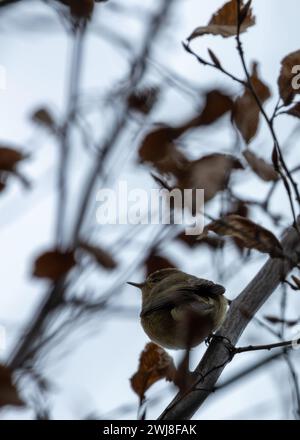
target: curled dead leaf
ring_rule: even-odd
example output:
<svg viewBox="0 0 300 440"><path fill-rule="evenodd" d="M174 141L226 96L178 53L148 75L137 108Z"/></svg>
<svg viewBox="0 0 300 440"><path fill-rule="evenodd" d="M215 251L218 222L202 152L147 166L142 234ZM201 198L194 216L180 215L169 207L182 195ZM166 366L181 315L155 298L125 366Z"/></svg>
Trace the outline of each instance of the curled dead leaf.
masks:
<svg viewBox="0 0 300 440"><path fill-rule="evenodd" d="M283 250L281 244L273 233L263 227L248 219L237 215L229 215L218 220L211 222L204 228L204 232L200 235L200 239L210 231L214 232L219 235L237 238L244 247L250 249L255 249L263 253L267 253L274 258L283 258Z"/></svg>
<svg viewBox="0 0 300 440"><path fill-rule="evenodd" d="M143 140L139 149L139 157L142 162L150 163L161 173L170 173L176 176L182 172L188 165L189 161L181 151L176 146L176 140L190 130L196 128L214 123L224 115L232 110L233 104L231 97L219 90L211 90L205 94L205 102L203 107L199 114L194 115L189 119L181 124L174 126L168 125L160 126L147 134Z"/></svg>
<svg viewBox="0 0 300 440"><path fill-rule="evenodd" d="M59 280L62 276L66 275L76 264L74 255L74 251L62 251L58 249L54 249L44 253L38 257L35 261L33 271L33 275L34 277L50 279L51 281L55 281Z"/></svg>
<svg viewBox="0 0 300 440"><path fill-rule="evenodd" d="M260 110L254 97L250 90L246 87L242 96L238 97L235 102L233 111L232 118L244 139L247 144L255 137L259 126ZM251 82L254 89L262 105L272 95L267 85L260 80L258 73L258 67L257 63L253 63L252 67Z"/></svg>
<svg viewBox="0 0 300 440"><path fill-rule="evenodd" d="M138 370L130 379L132 389L139 397L142 402L144 400L146 391L155 383L161 379L165 379L168 381L173 381L176 371L173 360L163 348L151 342L147 344L140 357Z"/></svg>
<svg viewBox="0 0 300 440"><path fill-rule="evenodd" d="M0 171L14 172L15 171L18 164L22 161L28 158L30 156L27 154L25 154L18 150L4 146L0 146Z"/></svg>
<svg viewBox="0 0 300 440"><path fill-rule="evenodd" d="M142 143L139 150L139 157L142 162L150 163L152 165L161 173L170 173L185 166L187 160L182 152L180 152L173 141L177 138L179 134L177 129L174 127L168 126L164 126L158 128L147 134Z"/></svg>
<svg viewBox="0 0 300 440"><path fill-rule="evenodd" d="M55 129L56 124L53 116L50 111L46 108L41 108L34 111L31 116L31 120L37 124L38 124L46 128L51 130L51 131Z"/></svg>
<svg viewBox="0 0 300 440"><path fill-rule="evenodd" d="M145 261L146 274L147 276L156 271L159 270L167 268L176 268L176 265L171 261L167 258L156 253L156 249L152 250L148 256Z"/></svg>
<svg viewBox="0 0 300 440"><path fill-rule="evenodd" d="M12 373L10 369L0 364L0 407L8 405L19 406L23 406L24 404L18 393L17 389L13 383L12 377Z"/></svg>
<svg viewBox="0 0 300 440"><path fill-rule="evenodd" d="M249 213L249 209L247 205L244 201L240 200L236 200L236 201L232 203L228 212L226 215L238 215L244 218L248 218ZM236 248L242 256L244 254L245 248L242 241L237 237L232 237L233 242Z"/></svg>
<svg viewBox="0 0 300 440"><path fill-rule="evenodd" d="M241 162L233 156L229 155L216 153L206 156L194 161L191 161L184 171L179 177L177 187L182 190L187 189L204 189L204 200L206 202L214 198L217 193L224 190L227 187L232 171L243 169Z"/></svg>
<svg viewBox="0 0 300 440"><path fill-rule="evenodd" d="M216 89L217 90L212 90L207 93L206 96L205 104L198 118L195 118L194 122L191 125L195 127L199 126L212 124L224 115L229 112L233 109L233 102L230 96L225 93L221 91ZM217 62L216 58L214 62Z"/></svg>
<svg viewBox="0 0 300 440"><path fill-rule="evenodd" d="M261 158L257 157L254 153L249 150L245 150L243 154L248 163L254 172L263 180L267 182L271 181L275 181L278 180L279 176L272 165L268 163L264 160Z"/></svg>
<svg viewBox="0 0 300 440"><path fill-rule="evenodd" d="M222 36L226 38L237 35L237 26L238 22L237 19L238 15L237 2L236 0L231 0L224 4L212 17L207 26L201 26L196 28L188 38L188 42L189 41L206 34L218 35ZM252 14L252 9L249 3L245 5L243 1L241 1L241 12L245 11L244 16L240 18L242 22L240 31L242 33L255 24L255 18ZM250 6L245 9L244 7L248 5Z"/></svg>

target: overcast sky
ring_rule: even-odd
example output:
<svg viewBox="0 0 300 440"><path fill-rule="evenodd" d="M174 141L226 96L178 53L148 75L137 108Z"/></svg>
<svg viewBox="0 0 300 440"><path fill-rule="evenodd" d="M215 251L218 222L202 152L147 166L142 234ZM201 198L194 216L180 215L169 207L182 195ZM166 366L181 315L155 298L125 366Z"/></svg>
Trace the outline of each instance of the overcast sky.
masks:
<svg viewBox="0 0 300 440"><path fill-rule="evenodd" d="M6 328L7 346L0 358L5 360L13 344L42 298L47 286L46 282L32 280L30 275L34 257L53 244L54 232L56 144L46 133L35 128L30 120L30 115L34 109L46 104L57 114L64 112L70 41L53 11L42 3L24 0L22 4L0 12L0 65L4 67L7 81L6 89L0 91L1 144L21 146L33 156L23 170L33 182L32 190L26 191L15 182L0 199L0 274L1 284L0 307L0 323ZM106 319L102 316L62 345L63 356L49 356L45 375L56 384L50 395L53 418L81 418L92 412L107 414L122 404L132 404L133 408L123 417L135 419L137 400L130 388L128 379L136 369L139 355L148 339L139 325L138 313L129 320L116 316ZM277 87L276 83L283 56L299 48L299 0L253 0L254 11L257 16L257 25L242 36L248 60L258 60L261 64L261 75L274 92L276 101ZM226 392L220 397L213 395L201 410L201 418L267 418L274 419L291 417L290 389L280 389L279 385L287 375L286 365L279 360L276 364ZM214 11L225 2L217 0L182 0L175 9L171 20L152 58L204 90L210 84L232 87L231 83L201 66L182 49L181 43L195 27L206 24ZM83 94L94 97L126 74L127 60L119 49L114 48L100 31L101 26L116 30L138 45L138 37L141 27L135 16L116 20L114 13L98 6L87 45L82 90ZM192 45L199 53L206 54L207 47L212 48L228 68L242 75L234 39L223 40L219 37L205 37ZM160 121L179 120L189 104L188 100L170 92L164 104L160 106L155 117ZM232 298L239 293L265 259L257 259L234 277L227 288L228 296ZM72 196L75 201L81 189L80 182L89 161L75 151L71 178ZM164 384L157 384L148 396L160 395L161 403L148 413L148 417L157 417L164 403L167 404L175 390ZM136 170L136 176L132 177L135 165L132 157L126 165L120 178L128 180L133 187L142 177L148 189L151 181L144 170ZM244 354L225 370L223 378L229 377L240 368L257 358L257 354ZM139 295L129 287L125 287L120 299L122 303L139 307ZM16 411L7 409L0 413L1 418L32 418L31 410ZM255 145L264 154L269 154L271 147L267 132L263 129L260 138ZM281 139L285 140L295 123L284 119L277 124ZM199 275L199 263L189 253L184 263L186 271ZM216 278L216 268L201 262L201 276ZM279 292L264 307L268 312L276 310ZM249 192L256 195L260 190L260 183L255 178ZM244 342L252 342L257 334L250 329L244 336ZM160 2L148 0L142 2L144 7L154 9ZM193 361L195 364L205 348L201 347L194 350ZM213 141L219 146L228 141L227 137L215 136ZM288 205L285 200L277 200L279 210L288 211ZM171 250L172 256L176 262L182 250ZM102 120L109 124L111 114L104 114ZM141 5L137 0L128 0L126 4ZM265 342L270 340L270 335L261 332ZM159 79L153 68L151 75L154 81ZM91 214L91 226L97 220ZM298 310L290 310L296 317ZM99 133L105 128L98 126ZM273 99L267 108L272 108ZM121 0L110 0L115 4Z"/></svg>

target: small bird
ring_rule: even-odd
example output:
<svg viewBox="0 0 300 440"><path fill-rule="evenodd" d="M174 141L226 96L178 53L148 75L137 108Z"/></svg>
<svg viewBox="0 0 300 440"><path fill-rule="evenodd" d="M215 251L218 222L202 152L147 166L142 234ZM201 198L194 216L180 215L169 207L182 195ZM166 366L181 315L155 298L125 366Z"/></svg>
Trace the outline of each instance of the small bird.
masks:
<svg viewBox="0 0 300 440"><path fill-rule="evenodd" d="M129 284L142 289L142 309L140 315L142 327L151 340L163 347L171 349L189 349L200 344L216 330L220 327L226 316L228 301L224 296L225 288L208 280L195 277L176 269L170 268L156 271L149 275L144 283L127 282Z"/></svg>

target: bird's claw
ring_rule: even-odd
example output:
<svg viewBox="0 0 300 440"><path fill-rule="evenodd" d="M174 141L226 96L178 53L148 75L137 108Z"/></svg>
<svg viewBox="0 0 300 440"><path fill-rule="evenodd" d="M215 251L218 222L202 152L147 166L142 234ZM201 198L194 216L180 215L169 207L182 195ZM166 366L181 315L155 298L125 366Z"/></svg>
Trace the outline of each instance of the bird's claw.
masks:
<svg viewBox="0 0 300 440"><path fill-rule="evenodd" d="M205 343L208 347L213 340L214 340L217 342L222 342L226 349L229 351L229 352L231 356L234 352L235 348L233 344L231 342L226 336L211 334L206 338Z"/></svg>

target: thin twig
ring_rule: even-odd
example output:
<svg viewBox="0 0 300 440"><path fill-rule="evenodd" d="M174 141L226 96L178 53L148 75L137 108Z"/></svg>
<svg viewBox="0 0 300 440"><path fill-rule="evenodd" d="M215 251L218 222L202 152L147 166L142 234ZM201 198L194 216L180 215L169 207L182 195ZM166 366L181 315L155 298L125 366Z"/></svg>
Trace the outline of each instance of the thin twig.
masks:
<svg viewBox="0 0 300 440"><path fill-rule="evenodd" d="M295 226L300 234L297 224L296 214L291 194L290 187L288 181L289 180L295 192L296 198L300 206L300 195L297 184L294 180L285 162L281 149L278 138L274 129L273 120L269 118L253 85L250 74L248 70L246 62L243 48L240 36L241 34L241 26L242 24L240 15L241 7L241 0L237 0L237 33L236 38L237 44L237 48L246 77L249 90L250 90L256 102L258 107L268 126L272 137L274 142L274 146L278 154L279 159L282 166L287 176L287 178L279 167L278 171L281 176L286 188L290 203Z"/></svg>
<svg viewBox="0 0 300 440"><path fill-rule="evenodd" d="M300 344L300 338L298 339L297 339L270 344L260 345L254 345L256 346L251 345L243 347L239 347L233 348L233 353L236 354L240 353L256 351L267 350L269 351L276 348L291 348Z"/></svg>
<svg viewBox="0 0 300 440"><path fill-rule="evenodd" d="M247 87L247 83L243 80L240 79L225 69L221 66L212 63L208 61L201 57L192 50L189 44L182 42L182 44L185 50L189 53L194 56L199 63L205 66L209 66L221 72L234 81L244 86L245 87Z"/></svg>
<svg viewBox="0 0 300 440"><path fill-rule="evenodd" d="M73 242L75 245L78 240L85 218L94 187L98 177L104 169L105 161L109 153L120 138L127 125L127 119L129 108L128 98L134 90L142 78L146 70L146 65L145 61L150 55L154 39L152 37L157 35L169 13L173 5L171 1L167 0L163 0L160 8L153 16L147 32L141 52L131 67L129 77L127 81L128 85L122 96L123 101L121 111L121 116L116 118L116 121L109 137L103 146L94 166L85 184L82 198L79 205L78 213L73 232Z"/></svg>
<svg viewBox="0 0 300 440"><path fill-rule="evenodd" d="M67 106L65 122L62 128L59 147L60 159L59 171L58 196L57 219L56 233L58 244L61 244L64 236L64 222L66 214L67 204L67 183L70 148L69 144L71 127L74 119L79 92L79 87L81 72L82 60L86 27L77 28L72 43L73 44L71 62L70 75L68 83L69 84L69 88L67 100Z"/></svg>

